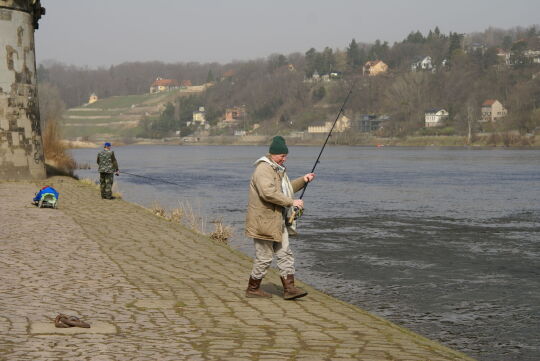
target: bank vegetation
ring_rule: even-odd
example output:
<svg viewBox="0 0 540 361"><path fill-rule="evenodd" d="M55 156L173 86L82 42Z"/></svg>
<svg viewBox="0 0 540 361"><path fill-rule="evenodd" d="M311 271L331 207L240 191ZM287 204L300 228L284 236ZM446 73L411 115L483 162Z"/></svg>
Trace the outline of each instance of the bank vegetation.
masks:
<svg viewBox="0 0 540 361"><path fill-rule="evenodd" d="M538 26L505 30L490 28L481 33L467 34L454 33L442 34L437 27L426 34L412 32L404 39L391 45L379 40L372 44L357 43L353 38L346 49L309 49L305 53L273 54L266 58L225 64L211 63L202 64L196 63L129 62L107 68L89 69L56 63L40 64L38 74L48 92L56 92L59 99L69 107L84 105L92 92L102 97L148 93L150 85L158 76L198 84L212 84L206 91L193 95L183 95L166 103L157 116L141 118L134 137L162 139L176 134L213 136L230 135L235 131L268 136L275 134L293 135L307 131L310 126L334 120L353 81L357 83L344 113L353 119L366 115L387 116L380 127L366 135L358 129L351 129L340 137L342 144L360 144L367 139L379 141L383 144L438 144L442 142L483 145L528 146L537 145L536 135L540 132L540 57L528 56L540 50L540 31ZM498 99L508 111L507 116L494 122L481 122L481 104L487 99ZM431 129L425 127L425 111L434 108L445 108L449 114L442 127ZM226 108L245 106L246 114L234 126L220 127ZM366 76L365 65L369 61L381 61L388 65L388 72L375 76ZM192 123L193 112L201 107L205 108L206 121L210 127L204 130ZM428 55L433 65L428 69L411 69L416 62ZM316 77L325 75L325 80Z"/></svg>

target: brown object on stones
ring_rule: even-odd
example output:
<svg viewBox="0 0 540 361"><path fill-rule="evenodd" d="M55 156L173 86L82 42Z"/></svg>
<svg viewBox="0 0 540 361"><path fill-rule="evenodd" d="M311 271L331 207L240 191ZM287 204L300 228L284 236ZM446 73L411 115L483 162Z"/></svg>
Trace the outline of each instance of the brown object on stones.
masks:
<svg viewBox="0 0 540 361"><path fill-rule="evenodd" d="M280 277L282 282L284 291L283 298L286 300L291 300L303 297L307 295L308 293L302 289L295 286L294 283L294 274L290 274L285 277Z"/></svg>
<svg viewBox="0 0 540 361"><path fill-rule="evenodd" d="M252 277L250 277L247 289L246 290L246 297L251 298L271 298L272 296L271 294L264 291L265 290L260 289L260 286L262 279L255 279Z"/></svg>
<svg viewBox="0 0 540 361"><path fill-rule="evenodd" d="M58 315L57 315L54 321L55 325L55 327L60 328L67 328L72 327L62 322L62 320L67 316L60 314Z"/></svg>
<svg viewBox="0 0 540 361"><path fill-rule="evenodd" d="M69 316L62 314L58 314L55 319L54 324L55 322L55 327L60 328L78 327L85 328L90 328L90 324L87 323L79 319L78 317L74 316Z"/></svg>

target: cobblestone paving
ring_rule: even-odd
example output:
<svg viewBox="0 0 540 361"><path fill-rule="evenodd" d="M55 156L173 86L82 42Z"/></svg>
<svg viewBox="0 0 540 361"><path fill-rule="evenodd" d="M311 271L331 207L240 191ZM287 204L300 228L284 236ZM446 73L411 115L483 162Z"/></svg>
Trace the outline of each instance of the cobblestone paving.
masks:
<svg viewBox="0 0 540 361"><path fill-rule="evenodd" d="M147 210L120 200L102 200L97 189L68 178L55 177L46 181L60 192L59 209L37 209L29 203L40 186L33 183L0 182L1 215L0 229L0 360L270 360L362 360L369 361L392 360L473 360L468 357L302 284L311 294L294 302L279 298L281 287L277 273L271 272L262 286L275 296L271 299L248 299L243 296L252 262L247 256L153 215ZM50 333L34 331L41 325L52 322L57 313L75 315L92 324L113 326L115 333L100 333L99 327L70 334L62 334L62 329L51 329Z"/></svg>

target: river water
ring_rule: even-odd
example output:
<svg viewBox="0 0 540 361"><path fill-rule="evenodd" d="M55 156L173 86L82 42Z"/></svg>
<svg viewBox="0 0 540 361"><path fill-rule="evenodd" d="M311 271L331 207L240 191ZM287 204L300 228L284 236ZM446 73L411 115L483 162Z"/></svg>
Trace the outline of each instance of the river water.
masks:
<svg viewBox="0 0 540 361"><path fill-rule="evenodd" d="M297 262L297 277L338 298L356 305L480 360L489 361L540 360L540 150L342 147L327 147L317 168L317 178L307 189L304 198L307 208L299 223L300 236L292 241ZM150 207L155 201L169 210L188 203L209 222L219 218L236 230L230 246L253 256L253 246L242 230L247 200L247 190L253 161L265 154L267 147L243 146L127 146L114 149L122 171L175 183L171 184L125 174L116 177L118 189L126 200ZM309 172L319 151L318 147L290 147L288 172L291 179ZM98 179L95 163L97 149L78 149L72 151L77 162L91 164L92 170L78 170L80 178Z"/></svg>

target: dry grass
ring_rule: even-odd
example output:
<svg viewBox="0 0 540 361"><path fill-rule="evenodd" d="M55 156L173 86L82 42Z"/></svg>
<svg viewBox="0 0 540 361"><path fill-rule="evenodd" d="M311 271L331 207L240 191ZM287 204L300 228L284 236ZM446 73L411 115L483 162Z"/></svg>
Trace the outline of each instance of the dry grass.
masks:
<svg viewBox="0 0 540 361"><path fill-rule="evenodd" d="M80 179L79 182L85 185L95 187L99 189L99 185L97 185L95 181L89 178L82 178L84 179Z"/></svg>
<svg viewBox="0 0 540 361"><path fill-rule="evenodd" d="M42 135L45 162L59 171L67 174L72 175L74 170L77 166L75 161L72 157L67 148L61 140L60 130L56 121L51 119L47 123Z"/></svg>
<svg viewBox="0 0 540 361"><path fill-rule="evenodd" d="M79 179L79 182L87 186L88 186L95 188L99 193L100 191L100 187L99 180L95 180L88 178L82 178L84 179ZM122 198L122 194L119 190L117 183L113 183L112 193L113 197L117 199L121 199Z"/></svg>
<svg viewBox="0 0 540 361"><path fill-rule="evenodd" d="M166 211L158 202L154 202L152 205L152 207L150 209L153 214L160 217L166 218Z"/></svg>
<svg viewBox="0 0 540 361"><path fill-rule="evenodd" d="M189 202L180 202L178 208L173 208L169 214L165 208L155 201L149 210L155 215L166 219L172 222L184 225L195 232L208 235L210 238L226 244L233 233L232 228L223 224L222 219L217 220L210 222L214 224L214 231L207 234L205 228L205 218L195 211Z"/></svg>
<svg viewBox="0 0 540 361"><path fill-rule="evenodd" d="M232 227L224 225L222 220L221 218L213 221L214 227L214 231L209 234L210 238L223 243L228 243L228 241L232 235L233 233Z"/></svg>
<svg viewBox="0 0 540 361"><path fill-rule="evenodd" d="M171 211L170 220L175 223L182 223L182 220L184 216L184 212L183 209L179 208L176 208Z"/></svg>
<svg viewBox="0 0 540 361"><path fill-rule="evenodd" d="M183 214L184 223L191 229L199 233L204 233L205 228L205 224L204 219L199 213L195 212L193 208L189 202L183 202L179 204Z"/></svg>

